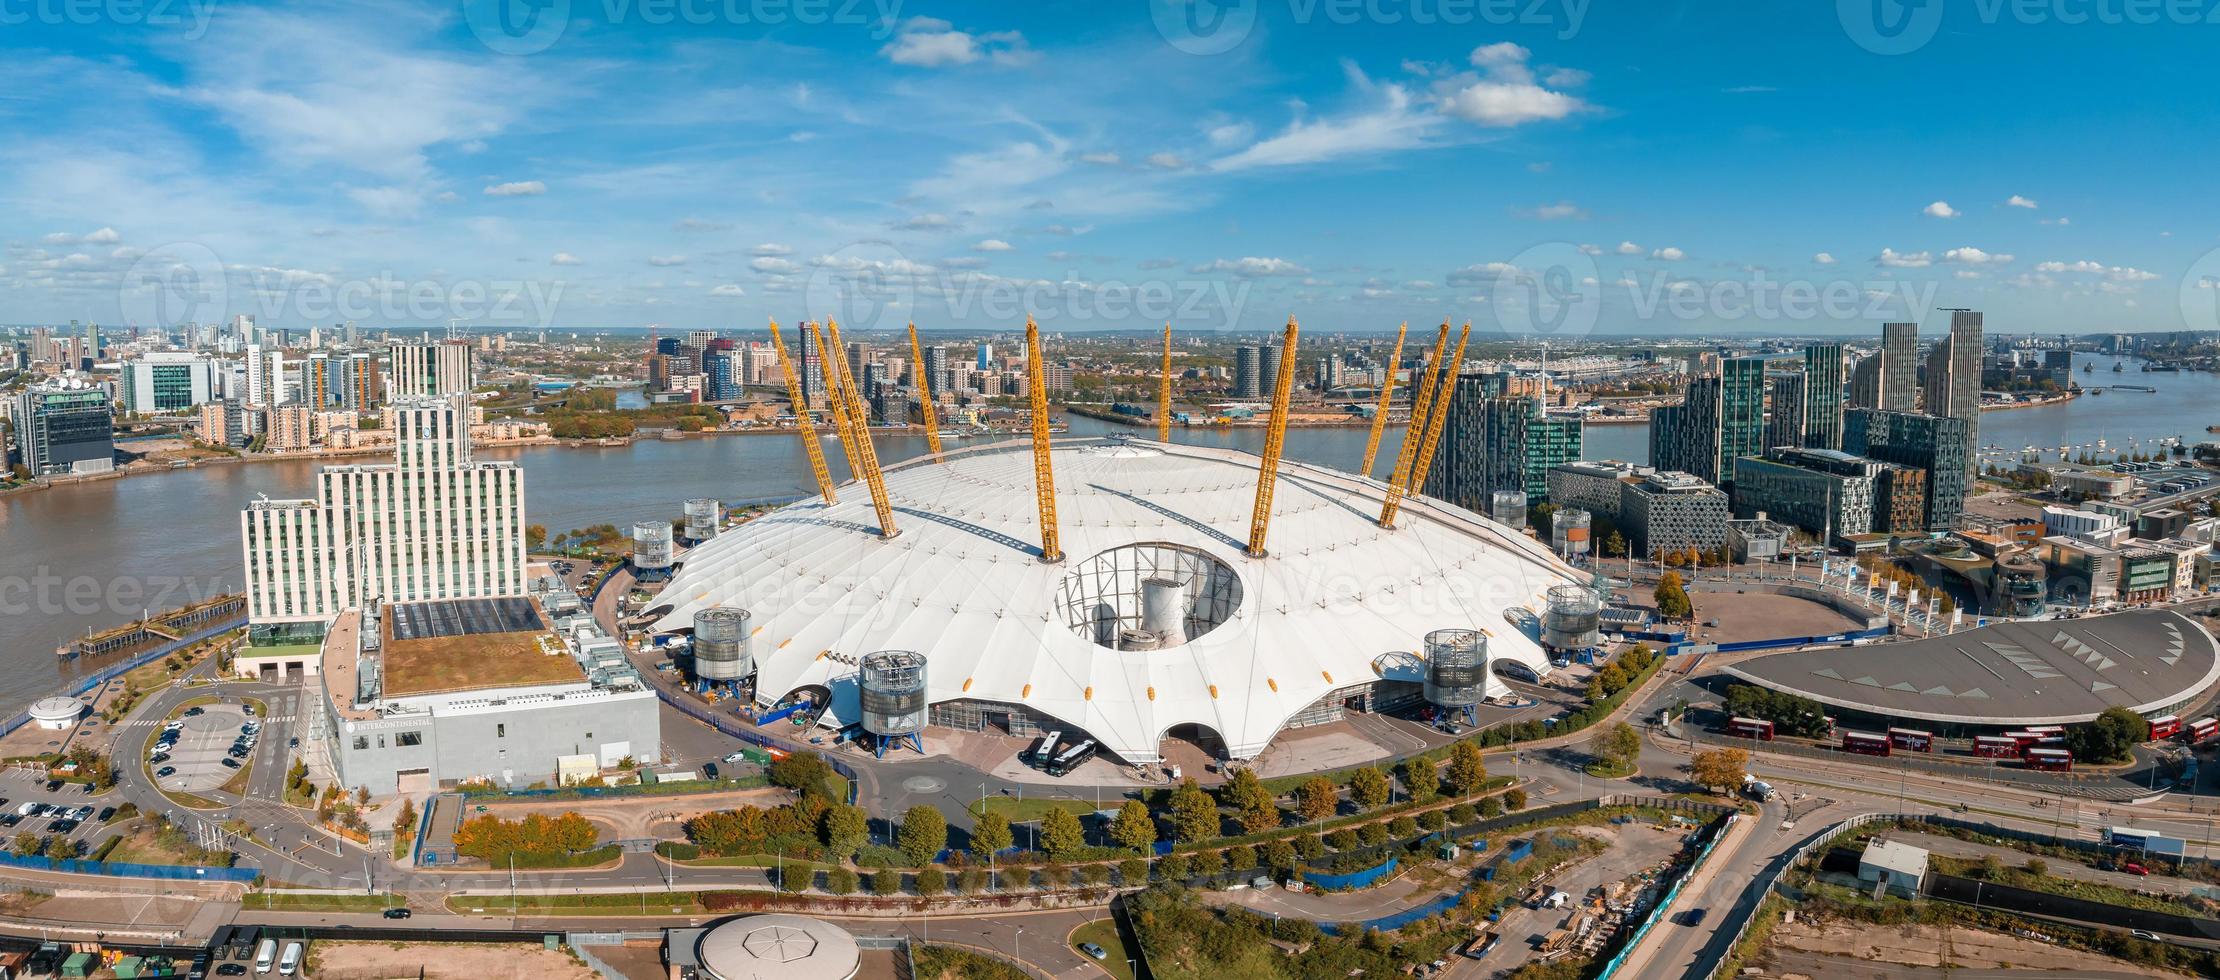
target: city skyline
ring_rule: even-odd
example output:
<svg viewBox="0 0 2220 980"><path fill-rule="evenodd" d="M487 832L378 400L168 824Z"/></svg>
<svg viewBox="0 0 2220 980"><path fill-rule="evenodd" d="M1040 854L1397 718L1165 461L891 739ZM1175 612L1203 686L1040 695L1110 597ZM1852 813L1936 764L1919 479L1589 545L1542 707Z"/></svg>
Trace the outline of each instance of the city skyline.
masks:
<svg viewBox="0 0 2220 980"><path fill-rule="evenodd" d="M9 35L15 97L0 114L30 135L1 157L4 318L148 325L210 306L288 327L345 318L395 324L723 326L836 315L859 329L986 327L1037 315L1049 331L1113 327L1263 330L1295 309L1323 328L1388 329L1395 321L1471 317L1483 335L1858 333L1943 306L1981 307L2008 333L2179 329L2213 325L2194 161L2202 128L2171 117L2163 153L2144 145L2152 112L2116 108L2137 90L2185 82L2193 31L1977 20L1904 57L1878 53L1829 9L1734 12L1566 7L1418 32L1264 4L1239 38L1195 38L1158 16L1087 17L959 4L829 7L820 19L668 27L581 4L552 36L511 37L456 10L388 5L231 6L165 24L28 23ZM2137 172L2133 192L2092 183L2090 173ZM302 62L296 54L338 44L359 56ZM2030 61L2081 70L2027 73Z"/></svg>

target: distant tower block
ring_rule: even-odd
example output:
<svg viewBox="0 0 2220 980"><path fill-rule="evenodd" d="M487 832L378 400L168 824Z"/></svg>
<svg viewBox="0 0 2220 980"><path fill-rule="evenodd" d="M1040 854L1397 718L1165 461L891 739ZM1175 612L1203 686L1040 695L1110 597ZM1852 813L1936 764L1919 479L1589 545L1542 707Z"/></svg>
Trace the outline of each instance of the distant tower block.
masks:
<svg viewBox="0 0 2220 980"><path fill-rule="evenodd" d="M1556 510L1552 515L1552 541L1554 549L1568 560L1576 561L1586 558L1590 549L1592 518L1588 511L1575 508Z"/></svg>
<svg viewBox="0 0 2220 980"><path fill-rule="evenodd" d="M1499 490L1492 493L1490 516L1497 522L1513 530L1524 530L1527 526L1528 505L1526 492L1517 490Z"/></svg>
<svg viewBox="0 0 2220 980"><path fill-rule="evenodd" d="M1574 655L1588 652L1600 643L1600 602L1595 592L1586 586L1566 584L1551 587L1546 594L1547 604L1542 620L1542 644L1550 652Z"/></svg>
<svg viewBox="0 0 2220 980"><path fill-rule="evenodd" d="M734 689L755 671L751 623L752 617L748 610L731 607L712 607L696 613L694 620L693 655L697 685L703 689Z"/></svg>
<svg viewBox="0 0 2220 980"><path fill-rule="evenodd" d="M667 579L671 575L673 562L673 534L671 525L664 521L636 523L632 530L634 552L632 562L637 577L643 581L655 581Z"/></svg>
<svg viewBox="0 0 2220 980"><path fill-rule="evenodd" d="M920 654L910 651L881 651L866 655L860 664L859 685L861 708L860 724L864 731L873 736L877 754L882 756L890 746L907 743L923 754L921 734L928 717L926 659Z"/></svg>
<svg viewBox="0 0 2220 980"><path fill-rule="evenodd" d="M1422 686L1424 699L1446 715L1461 715L1469 726L1477 723L1476 707L1485 697L1487 637L1475 630L1463 629L1442 629L1429 632L1425 638L1426 660Z"/></svg>
<svg viewBox="0 0 2220 980"><path fill-rule="evenodd" d="M686 501L684 511L685 538L691 544L698 544L714 538L718 532L722 518L722 507L719 500L708 498L697 498Z"/></svg>

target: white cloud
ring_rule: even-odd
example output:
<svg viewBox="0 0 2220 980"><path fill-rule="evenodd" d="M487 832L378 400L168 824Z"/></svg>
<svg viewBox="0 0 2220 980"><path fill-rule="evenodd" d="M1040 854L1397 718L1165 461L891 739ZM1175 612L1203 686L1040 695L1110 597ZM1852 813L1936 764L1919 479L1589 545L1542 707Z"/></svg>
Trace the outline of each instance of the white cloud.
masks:
<svg viewBox="0 0 2220 980"><path fill-rule="evenodd" d="M1518 212L1520 216L1538 220L1560 220L1571 219L1584 220L1589 216L1587 211L1569 201L1561 201Z"/></svg>
<svg viewBox="0 0 2220 980"><path fill-rule="evenodd" d="M103 227L92 232L82 235L65 232L49 233L41 238L42 243L56 245L87 244L92 245L114 245L122 240L120 233L111 227Z"/></svg>
<svg viewBox="0 0 2220 980"><path fill-rule="evenodd" d="M1622 241L1615 249L1616 253L1622 255L1638 255L1643 253L1644 249L1637 244L1630 241Z"/></svg>
<svg viewBox="0 0 2220 980"><path fill-rule="evenodd" d="M763 243L755 246L749 251L751 255L762 257L785 256L793 254L794 249L785 244L773 243Z"/></svg>
<svg viewBox="0 0 2220 980"><path fill-rule="evenodd" d="M1899 253L1884 247L1874 261L1885 267L1898 268L1922 268L1930 266L1934 260L1931 253L1924 251L1913 253Z"/></svg>
<svg viewBox="0 0 2220 980"><path fill-rule="evenodd" d="M2070 226L2070 218L2062 216L2054 219L2039 219L2039 223L2044 225L2059 226Z"/></svg>
<svg viewBox="0 0 2220 980"><path fill-rule="evenodd" d="M1081 154L1079 159L1083 162L1099 165L1112 166L1119 165L1123 161L1117 153L1111 152L1091 152Z"/></svg>
<svg viewBox="0 0 2220 980"><path fill-rule="evenodd" d="M2027 209L2034 209L2038 208L2038 202L2020 195L2013 194L2004 202L2006 206Z"/></svg>
<svg viewBox="0 0 2220 980"><path fill-rule="evenodd" d="M1837 263L1837 259L1829 253L1823 251L1815 254L1812 258L1812 263L1820 265L1831 265Z"/></svg>
<svg viewBox="0 0 2220 980"><path fill-rule="evenodd" d="M952 226L953 222L947 215L938 213L923 213L895 223L889 226L897 230L939 230Z"/></svg>
<svg viewBox="0 0 2220 980"><path fill-rule="evenodd" d="M1254 126L1245 122L1235 122L1206 126L1203 133L1212 145L1222 147L1233 146L1248 142L1254 135Z"/></svg>
<svg viewBox="0 0 2220 980"><path fill-rule="evenodd" d="M879 50L882 55L893 63L915 67L938 68L972 64L984 59L998 65L1011 66L1025 64L1034 58L1020 32L1010 31L977 34L956 30L946 21L928 17L913 17L902 22L897 37Z"/></svg>
<svg viewBox="0 0 2220 980"><path fill-rule="evenodd" d="M536 196L545 194L547 190L546 183L536 180L499 183L485 187L483 193L488 196L504 197L511 196Z"/></svg>
<svg viewBox="0 0 2220 980"><path fill-rule="evenodd" d="M1983 278L1983 273L1977 270L1969 269L1954 270L1954 277L1963 280L1970 280Z"/></svg>
<svg viewBox="0 0 2220 980"><path fill-rule="evenodd" d="M647 258L647 263L652 266L663 267L670 267L684 265L687 261L687 256L681 254L660 256L652 255Z"/></svg>
<svg viewBox="0 0 2220 980"><path fill-rule="evenodd" d="M1945 201L1937 200L1922 209L1922 214L1930 217L1943 218L1956 218L1962 213L1953 208Z"/></svg>
<svg viewBox="0 0 2220 980"><path fill-rule="evenodd" d="M1450 285L1460 287L1472 287L1492 284L1507 276L1523 277L1527 274L1513 264L1501 262L1488 262L1461 267L1448 273L1446 280Z"/></svg>
<svg viewBox="0 0 2220 980"><path fill-rule="evenodd" d="M720 284L709 290L708 295L715 297L736 297L745 296L744 288L734 284Z"/></svg>
<svg viewBox="0 0 2220 980"><path fill-rule="evenodd" d="M1215 273L1225 273L1247 278L1304 276L1310 271L1297 263L1277 257L1244 257L1235 260L1221 259L1195 266L1190 271L1196 274Z"/></svg>
<svg viewBox="0 0 2220 980"><path fill-rule="evenodd" d="M1578 246L1578 250L1585 255L1594 256L1599 256L1603 254L1605 250L1600 246L1589 243L1583 243Z"/></svg>
<svg viewBox="0 0 2220 980"><path fill-rule="evenodd" d="M1300 115L1283 131L1214 162L1211 168L1224 173L1261 167L1311 164L1347 157L1422 146L1428 133L1439 123L1439 116L1418 109L1408 89L1398 84L1374 84L1352 65L1343 65L1359 92L1372 96L1376 104L1371 108L1328 119L1310 120Z"/></svg>
<svg viewBox="0 0 2220 980"><path fill-rule="evenodd" d="M1003 240L990 238L982 240L972 246L972 250L978 252L1005 252L1014 249L1011 244Z"/></svg>
<svg viewBox="0 0 2220 980"><path fill-rule="evenodd" d="M1175 154L1167 152L1158 152L1147 157L1146 162L1151 166L1162 169L1173 170L1186 169L1189 165L1187 161Z"/></svg>
<svg viewBox="0 0 2220 980"><path fill-rule="evenodd" d="M1942 257L1943 261L1960 264L1975 265L1989 265L2010 263L2014 257L2010 254L1990 253L1978 248L1968 246L1947 250Z"/></svg>
<svg viewBox="0 0 2220 980"><path fill-rule="evenodd" d="M1589 107L1581 98L1537 84L1528 61L1530 52L1515 43L1501 42L1474 49L1470 62L1481 71L1478 76L1468 73L1449 80L1436 91L1443 112L1466 121L1488 127L1509 127L1531 122L1562 119ZM1548 84L1564 87L1584 83L1588 77L1585 72L1560 68L1549 75Z"/></svg>
<svg viewBox="0 0 2220 980"><path fill-rule="evenodd" d="M748 265L752 270L761 273L775 275L791 275L801 271L801 267L788 259L774 256L765 256L752 259Z"/></svg>
<svg viewBox="0 0 2220 980"><path fill-rule="evenodd" d="M695 217L686 217L677 222L674 227L679 231L700 232L711 232L729 230L733 227L729 224Z"/></svg>
<svg viewBox="0 0 2220 980"><path fill-rule="evenodd" d="M1167 257L1145 259L1137 264L1138 268L1145 270L1158 270L1174 268L1178 266L1178 260Z"/></svg>
<svg viewBox="0 0 2220 980"><path fill-rule="evenodd" d="M1681 248L1667 246L1650 252L1650 258L1663 261L1679 261L1685 258L1685 254Z"/></svg>
<svg viewBox="0 0 2220 980"><path fill-rule="evenodd" d="M576 266L585 264L584 260L568 252L557 252L550 259L551 264L559 266Z"/></svg>

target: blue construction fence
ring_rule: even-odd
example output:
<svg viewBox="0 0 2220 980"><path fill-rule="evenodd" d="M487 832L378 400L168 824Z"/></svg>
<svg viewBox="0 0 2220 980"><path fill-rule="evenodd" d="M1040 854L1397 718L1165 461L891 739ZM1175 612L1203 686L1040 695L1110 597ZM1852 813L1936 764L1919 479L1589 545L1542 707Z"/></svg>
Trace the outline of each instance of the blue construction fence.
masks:
<svg viewBox="0 0 2220 980"><path fill-rule="evenodd" d="M227 620L171 642L137 654L123 661L77 679L72 686L60 695L73 698L81 696L131 671L165 658L176 651L245 625L247 620L243 616ZM4 737L31 721L26 708L0 721L0 737Z"/></svg>
<svg viewBox="0 0 2220 980"><path fill-rule="evenodd" d="M1730 814L1726 819L1715 824L1707 831L1710 835L1693 860L1689 862L1645 918L1596 975L1596 980L1609 980L1624 964L1625 959L1638 947L1648 933L1662 920L1682 889L1709 857L1735 821L1745 818L1740 814Z"/></svg>
<svg viewBox="0 0 2220 980"><path fill-rule="evenodd" d="M1392 875L1399 866L1399 860L1392 857L1379 865L1353 872L1336 874L1305 870L1301 872L1302 880L1315 887L1331 890L1347 890L1367 888Z"/></svg>
<svg viewBox="0 0 2220 980"><path fill-rule="evenodd" d="M667 689L657 685L656 691L659 698L666 704L722 733L763 748L776 750L783 753L818 752L815 748L788 742L765 735L753 726L740 724L736 719L729 719L682 695L675 695ZM834 771L849 781L848 804L854 804L859 790L859 776L853 768L835 758L819 753Z"/></svg>
<svg viewBox="0 0 2220 980"><path fill-rule="evenodd" d="M0 854L0 866L43 871L155 879L223 881L248 883L260 876L260 870L253 868L150 865L144 864L35 857Z"/></svg>

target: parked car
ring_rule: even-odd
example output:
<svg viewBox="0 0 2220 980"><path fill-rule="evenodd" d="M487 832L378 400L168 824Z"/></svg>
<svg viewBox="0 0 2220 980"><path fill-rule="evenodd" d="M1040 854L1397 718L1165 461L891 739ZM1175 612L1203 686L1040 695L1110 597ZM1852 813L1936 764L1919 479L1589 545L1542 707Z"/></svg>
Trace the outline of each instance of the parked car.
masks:
<svg viewBox="0 0 2220 980"><path fill-rule="evenodd" d="M171 766L164 766L155 772L156 778L166 778L175 775L176 769Z"/></svg>
<svg viewBox="0 0 2220 980"><path fill-rule="evenodd" d="M2151 872L2147 867L2139 863L2130 861L2123 864L2121 870L2129 874L2139 876L2148 876Z"/></svg>
<svg viewBox="0 0 2220 980"><path fill-rule="evenodd" d="M1107 951L1099 945L1089 942L1083 942L1077 945L1080 950L1088 956L1099 961L1107 959Z"/></svg>
<svg viewBox="0 0 2220 980"><path fill-rule="evenodd" d="M157 752L148 759L149 764L158 765L168 762L171 757L165 752Z"/></svg>
<svg viewBox="0 0 2220 980"><path fill-rule="evenodd" d="M222 977L234 977L247 975L249 971L246 965L235 962L227 962L216 966L215 975Z"/></svg>
<svg viewBox="0 0 2220 980"><path fill-rule="evenodd" d="M202 707L196 706L187 709L183 714L183 717L195 717L204 714L206 710Z"/></svg>
<svg viewBox="0 0 2220 980"><path fill-rule="evenodd" d="M115 806L106 807L99 811L98 818L101 822L106 822L112 819L117 810Z"/></svg>
<svg viewBox="0 0 2220 980"><path fill-rule="evenodd" d="M228 757L223 759L219 760L224 767L234 769L240 768L241 763L235 758Z"/></svg>
<svg viewBox="0 0 2220 980"><path fill-rule="evenodd" d="M53 821L48 828L52 833L61 834L67 834L73 832L80 824L78 820L66 818Z"/></svg>
<svg viewBox="0 0 2220 980"><path fill-rule="evenodd" d="M294 736L289 739L288 748L298 748L300 743L299 736Z"/></svg>

